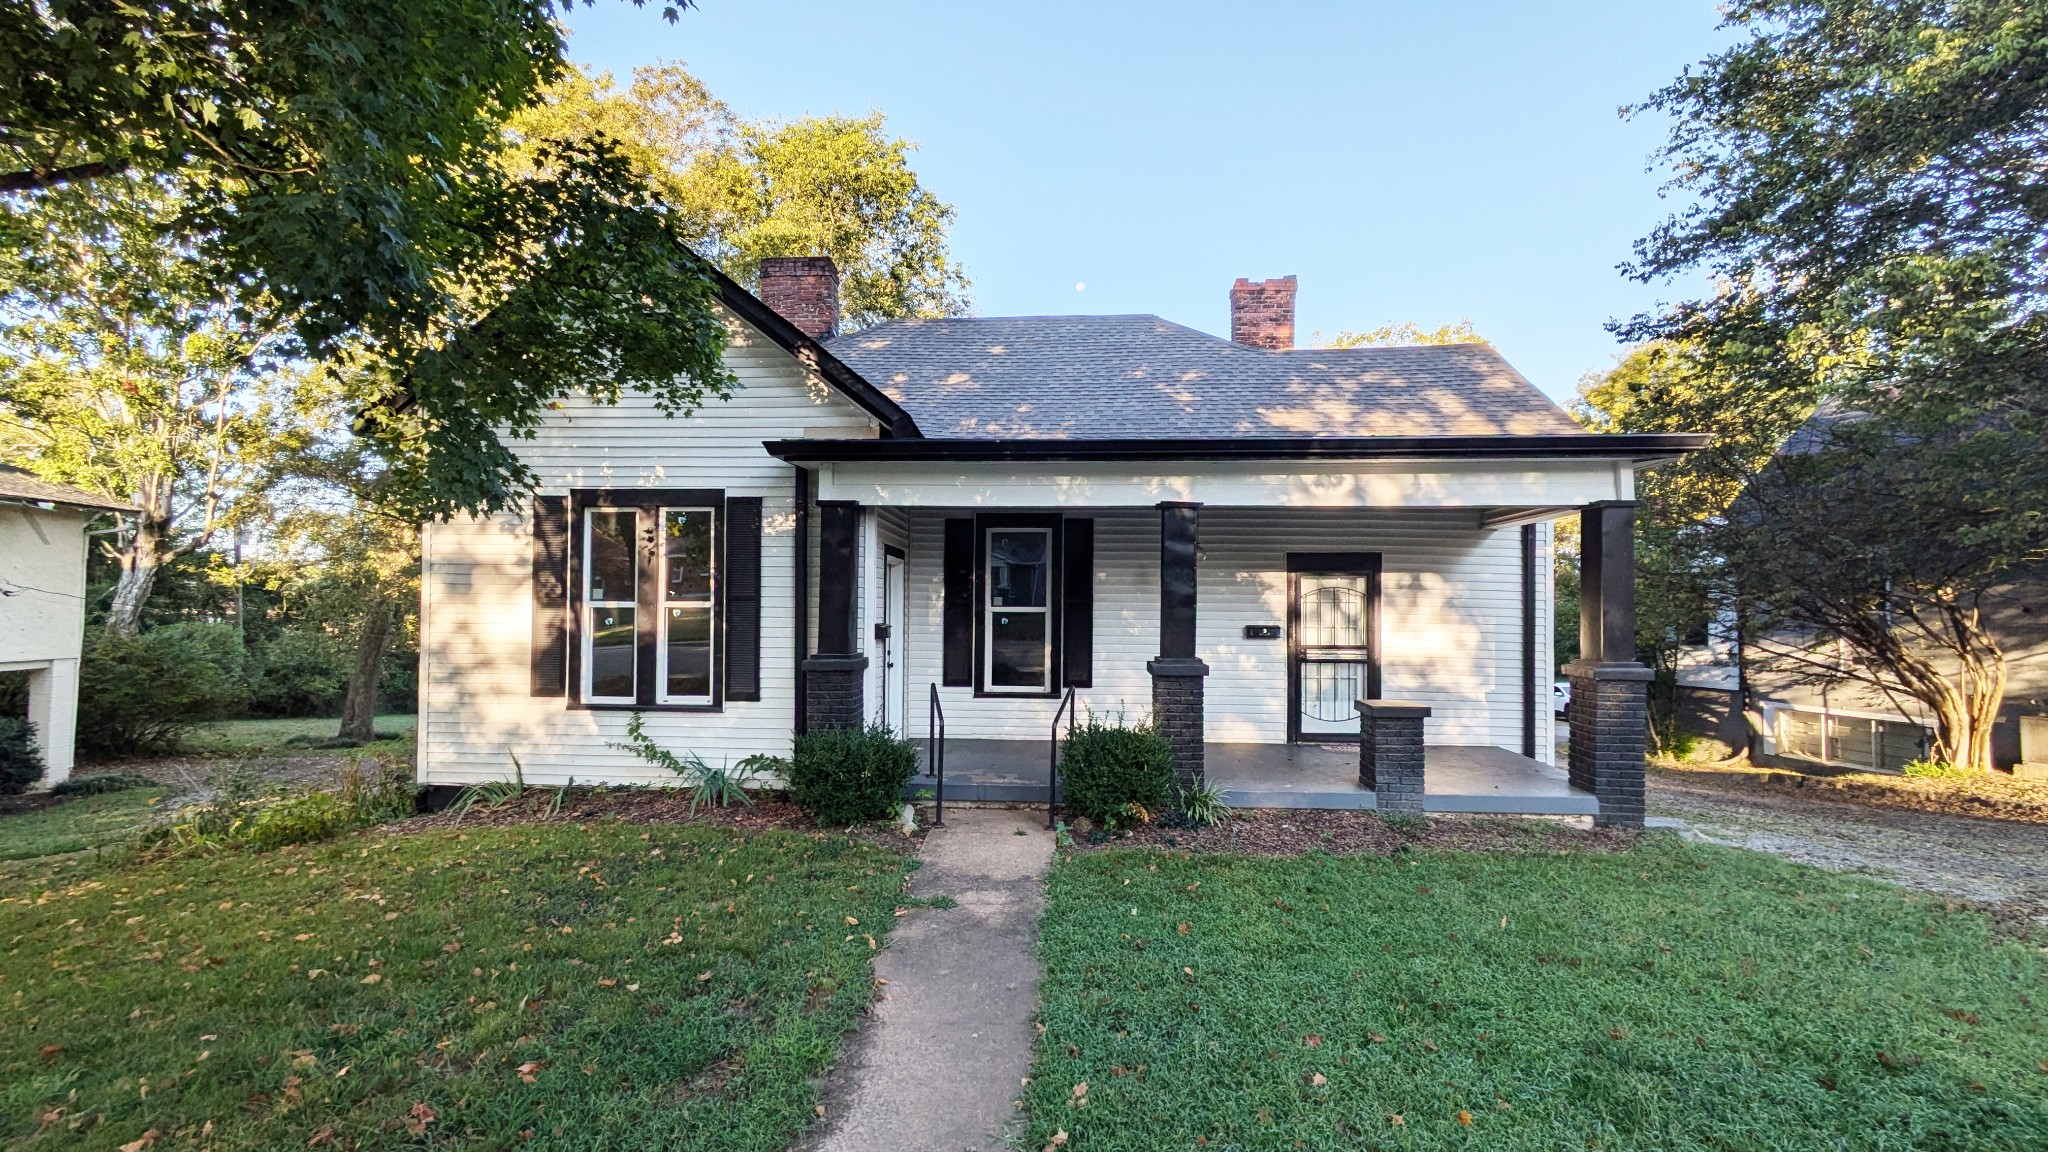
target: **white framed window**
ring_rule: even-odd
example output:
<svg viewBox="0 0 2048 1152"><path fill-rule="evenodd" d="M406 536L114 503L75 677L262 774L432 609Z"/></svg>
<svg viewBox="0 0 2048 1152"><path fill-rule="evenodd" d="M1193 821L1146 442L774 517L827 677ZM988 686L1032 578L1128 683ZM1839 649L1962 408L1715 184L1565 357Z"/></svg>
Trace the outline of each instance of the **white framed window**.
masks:
<svg viewBox="0 0 2048 1152"><path fill-rule="evenodd" d="M1050 528L994 527L986 530L983 581L983 691L990 693L1044 694L1052 687L1053 622L1051 604L1052 568L1052 534Z"/></svg>
<svg viewBox="0 0 2048 1152"><path fill-rule="evenodd" d="M657 651L658 701L665 704L709 704L713 699L713 673L716 666L717 543L717 511L709 507L661 508L661 620Z"/></svg>
<svg viewBox="0 0 2048 1152"><path fill-rule="evenodd" d="M637 571L636 548L639 512L636 508L592 508L585 511L582 536L584 617L581 630L582 700L595 703L633 703L637 697Z"/></svg>

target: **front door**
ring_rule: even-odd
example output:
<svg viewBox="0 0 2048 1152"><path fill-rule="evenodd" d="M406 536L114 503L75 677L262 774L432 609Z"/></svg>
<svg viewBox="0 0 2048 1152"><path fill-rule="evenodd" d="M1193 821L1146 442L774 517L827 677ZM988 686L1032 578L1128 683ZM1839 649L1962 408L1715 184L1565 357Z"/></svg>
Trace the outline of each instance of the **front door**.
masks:
<svg viewBox="0 0 2048 1152"><path fill-rule="evenodd" d="M1289 556L1290 609L1289 614L1290 738L1296 740L1354 739L1360 734L1356 700L1378 697L1377 646L1378 554L1293 554Z"/></svg>
<svg viewBox="0 0 2048 1152"><path fill-rule="evenodd" d="M905 607L905 558L898 555L885 555L881 636L882 646L881 688L883 701L883 723L899 734L908 734L905 725L907 686L902 668L902 635Z"/></svg>

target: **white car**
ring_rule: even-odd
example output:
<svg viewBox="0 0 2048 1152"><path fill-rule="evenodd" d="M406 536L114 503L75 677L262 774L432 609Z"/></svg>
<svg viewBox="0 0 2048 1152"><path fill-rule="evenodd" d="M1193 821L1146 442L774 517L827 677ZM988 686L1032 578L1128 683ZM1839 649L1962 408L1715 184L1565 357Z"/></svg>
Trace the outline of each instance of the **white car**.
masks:
<svg viewBox="0 0 2048 1152"><path fill-rule="evenodd" d="M1571 699L1572 690L1569 681L1558 681L1553 683L1553 702L1555 715L1561 718L1565 716Z"/></svg>

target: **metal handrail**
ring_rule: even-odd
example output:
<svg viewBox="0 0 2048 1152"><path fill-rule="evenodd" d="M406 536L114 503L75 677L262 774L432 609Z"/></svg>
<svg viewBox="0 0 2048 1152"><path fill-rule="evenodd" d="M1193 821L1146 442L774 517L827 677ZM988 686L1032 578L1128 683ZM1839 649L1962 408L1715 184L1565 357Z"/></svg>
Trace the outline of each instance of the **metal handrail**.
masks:
<svg viewBox="0 0 2048 1152"><path fill-rule="evenodd" d="M1069 736L1072 736L1077 708L1075 687L1070 685L1051 722L1047 806L1047 830L1056 828L1056 810L1057 782L1060 746L1059 731L1062 714L1067 718Z"/></svg>
<svg viewBox="0 0 2048 1152"><path fill-rule="evenodd" d="M934 682L930 687L927 740L927 766L935 778L935 800L934 827L943 827L945 723L938 685Z"/></svg>

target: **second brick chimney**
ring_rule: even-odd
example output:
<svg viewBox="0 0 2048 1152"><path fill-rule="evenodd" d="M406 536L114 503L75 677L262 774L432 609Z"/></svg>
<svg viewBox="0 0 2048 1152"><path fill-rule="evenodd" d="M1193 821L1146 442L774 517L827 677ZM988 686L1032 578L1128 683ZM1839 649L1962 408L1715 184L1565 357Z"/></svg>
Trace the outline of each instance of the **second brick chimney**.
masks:
<svg viewBox="0 0 2048 1152"><path fill-rule="evenodd" d="M759 299L813 339L826 339L836 334L839 327L839 274L833 259L825 256L763 258L759 271Z"/></svg>
<svg viewBox="0 0 2048 1152"><path fill-rule="evenodd" d="M1231 290L1231 339L1234 343L1271 350L1290 350L1294 343L1294 313L1297 277L1291 275L1281 278L1255 282L1242 278L1236 280Z"/></svg>

